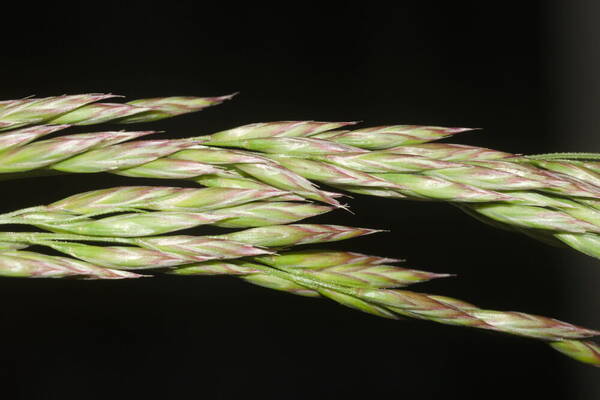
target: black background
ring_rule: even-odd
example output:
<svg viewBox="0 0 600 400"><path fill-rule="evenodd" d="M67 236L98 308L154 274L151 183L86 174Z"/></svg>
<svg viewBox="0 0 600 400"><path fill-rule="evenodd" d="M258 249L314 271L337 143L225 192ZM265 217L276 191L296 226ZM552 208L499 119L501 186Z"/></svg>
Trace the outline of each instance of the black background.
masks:
<svg viewBox="0 0 600 400"><path fill-rule="evenodd" d="M266 7L172 1L153 4L146 2L90 2L77 6L20 4L12 15L4 14L0 95L2 99L88 92L113 92L129 99L175 95L213 96L241 92L233 101L201 112L134 128L166 130L162 137L182 137L213 132L252 122L283 120L362 120L364 126L402 123L479 127L485 130L459 135L452 141L519 153L559 152L559 133L552 125L556 94L552 92L555 69L547 60L553 49L547 25L548 2L395 2L393 6L289 3ZM254 286L232 278L159 277L154 279L108 282L0 279L0 381L11 399L239 398L292 399L409 397L423 399L471 399L492 394L508 398L588 399L597 377L587 368L532 340L412 320L388 322L326 301L296 297ZM340 211L311 221L388 229L392 231L329 246L406 259L407 265L432 271L457 273L457 277L415 286L415 290L458 297L489 309L525 311L589 325L592 319L569 306L570 290L563 275L565 268L576 269L585 257L485 226L446 204L407 202L357 196L349 201L356 216ZM127 184L171 184L103 175L71 176L3 182L0 209L7 211L48 202L82 191Z"/></svg>

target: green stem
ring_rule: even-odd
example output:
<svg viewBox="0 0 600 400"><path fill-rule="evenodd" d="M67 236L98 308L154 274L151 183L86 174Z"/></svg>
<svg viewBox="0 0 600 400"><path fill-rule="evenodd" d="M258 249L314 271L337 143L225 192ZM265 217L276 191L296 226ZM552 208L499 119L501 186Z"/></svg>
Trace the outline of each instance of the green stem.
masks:
<svg viewBox="0 0 600 400"><path fill-rule="evenodd" d="M41 206L37 206L35 207L31 207L11 212L10 213L0 214L0 218L11 218L11 217L20 215L26 213L30 212L45 211L47 207Z"/></svg>
<svg viewBox="0 0 600 400"><path fill-rule="evenodd" d="M150 213L150 211L134 208L122 207L108 208L92 213L76 215L64 218L59 221L58 220L51 224L42 222L38 222L30 219L22 218L14 218L27 213L34 212L55 211L44 206L40 206L19 210L4 214L0 214L0 224L23 224L41 226L55 227L61 224L74 222L108 214L123 212L140 213Z"/></svg>
<svg viewBox="0 0 600 400"><path fill-rule="evenodd" d="M72 234L52 233L26 232L2 232L0 235L0 242L16 242L34 244L40 244L46 241L89 241L130 244L135 245L136 243L135 239L131 239L114 237L105 237L89 236Z"/></svg>
<svg viewBox="0 0 600 400"><path fill-rule="evenodd" d="M541 154L529 155L522 157L519 159L510 159L516 161L527 161L527 159L540 160L554 161L559 160L567 160L600 161L600 153L588 153L583 152L579 153L553 153Z"/></svg>
<svg viewBox="0 0 600 400"><path fill-rule="evenodd" d="M353 289L321 281L312 277L309 277L304 273L294 268L282 267L281 266L275 267L252 263L252 268L256 269L271 275L290 281L315 290L324 288L343 293L350 296L357 297Z"/></svg>

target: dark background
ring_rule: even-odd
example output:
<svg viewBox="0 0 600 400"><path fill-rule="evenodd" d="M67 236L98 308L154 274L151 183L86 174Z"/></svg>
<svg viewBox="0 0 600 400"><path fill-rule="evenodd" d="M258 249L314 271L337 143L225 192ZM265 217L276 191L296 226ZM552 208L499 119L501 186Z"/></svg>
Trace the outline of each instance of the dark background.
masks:
<svg viewBox="0 0 600 400"><path fill-rule="evenodd" d="M241 92L233 101L201 112L138 127L167 131L161 137L182 137L213 132L252 122L283 120L361 120L365 126L401 123L480 127L485 130L459 135L452 141L519 153L600 150L593 124L581 125L596 113L593 94L581 100L582 92L572 90L571 76L584 88L597 86L596 74L577 80L595 61L573 49L572 43L595 43L595 31L582 28L574 11L578 3L541 1L513 2L395 2L393 6L370 4L359 6L295 3L266 7L176 1L159 3L131 2L88 2L80 6L22 4L3 17L0 99L92 92L110 92L136 98L177 95L213 96ZM423 399L471 399L492 394L506 398L596 399L599 392L597 371L563 357L540 342L498 334L419 321L388 321L347 309L331 302L293 296L253 286L232 278L159 277L155 279L109 282L0 279L0 382L11 399L239 398L292 399L408 397ZM596 263L572 251L550 248L531 240L482 225L446 204L407 202L357 196L350 201L356 216L339 211L311 221L391 229L384 233L330 246L409 260L406 265L433 271L457 273L457 277L415 286L415 290L458 297L489 309L514 310L550 316L600 329L594 281L600 277ZM106 175L72 176L4 182L0 208L6 211L53 201L82 191L118 185L155 183ZM568 94L590 107L573 107ZM580 15L596 15L591 8Z"/></svg>

